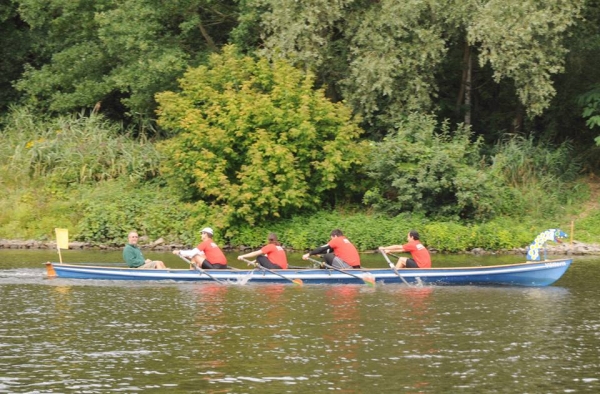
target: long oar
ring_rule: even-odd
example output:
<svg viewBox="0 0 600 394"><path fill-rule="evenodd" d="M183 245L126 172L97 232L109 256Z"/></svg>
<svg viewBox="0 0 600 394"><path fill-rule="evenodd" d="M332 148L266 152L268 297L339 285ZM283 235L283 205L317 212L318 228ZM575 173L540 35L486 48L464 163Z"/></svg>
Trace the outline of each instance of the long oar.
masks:
<svg viewBox="0 0 600 394"><path fill-rule="evenodd" d="M290 281L296 285L302 286L303 285L303 281L302 280L298 278L293 280L285 276L265 267L254 261L250 261L244 258L241 259L249 264L259 268L264 271L266 271L271 273L282 278Z"/></svg>
<svg viewBox="0 0 600 394"><path fill-rule="evenodd" d="M408 286L410 286L410 285L405 279L398 271L393 263L392 263L384 250L380 250L381 254L383 255L390 267L391 268L392 268L398 277Z"/></svg>
<svg viewBox="0 0 600 394"><path fill-rule="evenodd" d="M370 277L364 278L365 277L360 277L344 270L339 269L328 264L324 262L319 261L315 259L308 257L308 261L309 260L322 266L324 266L328 268L353 277L358 279L364 281L364 283L372 287L376 286L375 285L375 281L374 278Z"/></svg>
<svg viewBox="0 0 600 394"><path fill-rule="evenodd" d="M198 271L202 274L206 274L208 277L217 282L223 285L226 285L226 283L219 280L201 268L199 267L194 263L180 254L178 254L178 256L189 264L194 267L194 269Z"/></svg>

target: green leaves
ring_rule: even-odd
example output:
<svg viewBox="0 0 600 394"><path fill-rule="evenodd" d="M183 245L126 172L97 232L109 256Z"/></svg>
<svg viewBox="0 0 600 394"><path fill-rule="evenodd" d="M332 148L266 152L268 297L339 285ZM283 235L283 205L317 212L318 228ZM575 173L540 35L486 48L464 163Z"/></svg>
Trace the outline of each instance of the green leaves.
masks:
<svg viewBox="0 0 600 394"><path fill-rule="evenodd" d="M157 176L160 158L154 146L146 141L137 141L124 134L119 126L109 122L101 115L60 117L49 120L38 116L27 109L14 110L7 120L4 146L0 153L6 152L8 165L14 169L14 176L20 176L24 173L35 179L44 177L48 182L59 185L66 185L74 183L90 183L123 177L135 181L145 180Z"/></svg>
<svg viewBox="0 0 600 394"><path fill-rule="evenodd" d="M30 26L35 39L32 63L28 65L17 85L18 89L26 95L30 103L44 109L62 114L83 109L90 109L100 102L103 110L118 118L152 116L155 108L154 93L176 88L178 79L190 63L196 63L217 44L226 42L226 35L234 21L228 0L216 4L209 0L187 0L172 2L158 2L151 0L100 1L78 0L21 0L21 18ZM210 19L208 27L201 24L201 19Z"/></svg>
<svg viewBox="0 0 600 394"><path fill-rule="evenodd" d="M154 240L162 237L168 242L184 242L188 245L194 245L198 240L197 229L206 224L206 218L208 214L206 207L201 204L194 205L181 203L161 189L149 184L139 184L121 180L103 182L98 187L85 189L77 206L77 210L81 216L78 222L74 237L79 240L95 243L107 243L117 245L121 245L126 242L128 231L136 230Z"/></svg>
<svg viewBox="0 0 600 394"><path fill-rule="evenodd" d="M556 94L553 77L563 72L568 49L563 42L580 19L585 0L551 0L547 1L525 0L402 1L390 0L367 2L341 1L323 1L299 2L291 0L263 0L255 2L257 11L263 9L261 21L266 33L264 54L272 58L286 58L294 64L313 71L328 84L332 97L343 97L371 126L382 127L378 134L383 134L401 118L414 111L428 112L437 109L440 84L459 82L462 63L452 63L452 49L466 41L472 47L470 53L477 57L481 66L490 65L496 82L506 79L513 84L519 100L531 116L541 115ZM480 86L474 83L471 89L484 91L482 95L493 94L494 88Z"/></svg>
<svg viewBox="0 0 600 394"><path fill-rule="evenodd" d="M600 86L594 86L591 90L579 96L578 101L579 106L583 108L582 115L586 120L586 125L591 129L600 127ZM600 146L600 136L595 138L596 145Z"/></svg>
<svg viewBox="0 0 600 394"><path fill-rule="evenodd" d="M400 124L396 132L392 133L376 146L367 165L371 177L377 181L377 186L369 191L365 196L365 202L372 204L377 208L393 213L406 212L420 212L433 217L447 217L465 219L482 219L493 216L495 183L479 165L481 140L470 141L471 133L469 129L461 125L455 130L451 132L446 122L439 126L433 117L413 114Z"/></svg>
<svg viewBox="0 0 600 394"><path fill-rule="evenodd" d="M554 0L541 2L534 0L521 0L517 1L490 1L476 9L472 18L472 22L468 28L469 43L481 46L479 61L482 66L489 62L494 71L494 77L496 82L505 77L514 81L520 101L531 115L540 115L549 105L556 92L552 80L553 75L564 72L565 57L568 51L563 42L567 30L576 23L583 5L583 0Z"/></svg>
<svg viewBox="0 0 600 394"><path fill-rule="evenodd" d="M174 133L174 137L162 144L161 149L167 159L163 168L165 176L190 199L200 199L214 206L220 206L226 221L230 223L254 223L261 218L287 217L303 210L315 209L335 195L347 195L352 181L346 177L358 169L364 144L357 141L361 131L351 117L350 111L341 104L334 104L325 99L322 91L313 89L313 78L281 61L270 63L264 59L255 60L238 54L234 46L226 46L221 54L212 54L208 65L189 70L180 82L182 93L165 92L158 95L160 125Z"/></svg>

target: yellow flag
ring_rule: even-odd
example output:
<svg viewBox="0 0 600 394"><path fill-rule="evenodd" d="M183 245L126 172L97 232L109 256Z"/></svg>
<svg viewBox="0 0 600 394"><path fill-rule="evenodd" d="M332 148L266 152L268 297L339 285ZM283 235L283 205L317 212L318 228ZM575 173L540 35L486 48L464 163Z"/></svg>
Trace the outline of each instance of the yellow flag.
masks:
<svg viewBox="0 0 600 394"><path fill-rule="evenodd" d="M69 248L68 241L68 229L64 229L56 228L55 229L57 244L57 248L60 249L67 249Z"/></svg>

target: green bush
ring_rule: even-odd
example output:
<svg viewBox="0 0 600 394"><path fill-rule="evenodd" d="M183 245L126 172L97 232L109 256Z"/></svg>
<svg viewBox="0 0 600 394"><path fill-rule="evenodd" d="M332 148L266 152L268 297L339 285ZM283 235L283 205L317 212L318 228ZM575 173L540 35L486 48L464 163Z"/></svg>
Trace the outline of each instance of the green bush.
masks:
<svg viewBox="0 0 600 394"><path fill-rule="evenodd" d="M438 251L451 252L462 252L468 250L473 244L469 227L455 223L449 222L438 222L425 225L423 229L420 232L422 243Z"/></svg>
<svg viewBox="0 0 600 394"><path fill-rule="evenodd" d="M361 189L361 182L356 182L367 145L357 139L362 132L348 109L341 103L332 103L325 96L323 91L314 89L314 78L280 60L270 64L265 58L258 60L239 54L234 46L226 46L222 53L211 55L209 65L188 70L180 81L181 93L167 92L156 95L159 103L159 124L170 132L172 137L159 146L165 158L162 168L165 177L189 201L203 201L221 212L219 221L229 228L245 224L255 225L265 220L291 216L300 212L315 210L331 204L338 199L347 199Z"/></svg>
<svg viewBox="0 0 600 394"><path fill-rule="evenodd" d="M53 239L53 228L59 227L73 228L77 220L77 214L73 206L75 200L67 196L63 190L57 190L42 182L35 182L28 187L21 187L16 189L12 186L1 188L0 193L0 238L13 239L35 239L40 240Z"/></svg>
<svg viewBox="0 0 600 394"><path fill-rule="evenodd" d="M524 225L515 224L513 220L509 220L501 218L494 221L472 226L473 230L472 236L473 242L473 247L484 248L490 250L504 250L527 245L532 242L536 235L534 230L526 228Z"/></svg>
<svg viewBox="0 0 600 394"><path fill-rule="evenodd" d="M600 244L600 211L596 211L591 213L584 218L576 221L574 225L574 233L575 239L582 242L586 242ZM568 223L563 230L568 234L570 230L570 226Z"/></svg>
<svg viewBox="0 0 600 394"><path fill-rule="evenodd" d="M140 185L122 181L101 183L102 187L90 189L77 207L82 216L78 223L75 233L75 239L95 243L106 243L120 245L126 242L128 231L135 230L153 240L162 237L168 242L183 242L188 245L197 244L199 237L198 231L209 223L210 212L203 204L184 204L173 198L165 197L166 191L151 185Z"/></svg>
<svg viewBox="0 0 600 394"><path fill-rule="evenodd" d="M502 188L481 164L482 160L480 153L482 139L471 141L472 134L467 127L460 125L452 132L446 122L439 125L433 116L412 114L381 142L376 144L367 166L369 176L375 180L376 185L365 194L364 201L381 211L396 214L402 212L417 212L432 217L466 220L480 220L496 216L499 205L497 200Z"/></svg>
<svg viewBox="0 0 600 394"><path fill-rule="evenodd" d="M506 212L512 216L517 217L526 215L536 219L552 218L565 214L565 207L587 197L578 178L581 167L581 163L573 154L571 145L567 142L555 146L547 143L534 141L533 138L525 138L518 136L513 136L497 144L490 169L490 174L501 181L510 188L510 195L505 195Z"/></svg>

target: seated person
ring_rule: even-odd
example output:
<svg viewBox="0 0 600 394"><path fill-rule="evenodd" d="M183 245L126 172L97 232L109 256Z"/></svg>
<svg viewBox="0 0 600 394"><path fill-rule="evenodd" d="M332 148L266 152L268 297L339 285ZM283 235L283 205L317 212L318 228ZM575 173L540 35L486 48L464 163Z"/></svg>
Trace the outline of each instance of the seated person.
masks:
<svg viewBox="0 0 600 394"><path fill-rule="evenodd" d="M204 269L228 269L226 258L222 251L213 240L213 230L207 227L201 230L201 237L202 241L195 249L189 250L173 250L173 253L185 257L190 258L195 265Z"/></svg>
<svg viewBox="0 0 600 394"><path fill-rule="evenodd" d="M128 234L128 243L125 247L123 251L123 257L127 265L131 268L156 269L166 269L165 264L161 261L153 261L149 259L144 259L143 255L137 244L139 236L138 236L137 232L133 231Z"/></svg>
<svg viewBox="0 0 600 394"><path fill-rule="evenodd" d="M330 241L326 244L311 251L303 255L302 257L305 261L312 255L322 254L325 253L322 257L329 266L340 269L360 269L360 257L356 248L343 234L343 232L339 229L334 229L330 235Z"/></svg>
<svg viewBox="0 0 600 394"><path fill-rule="evenodd" d="M249 259L247 258L257 257L256 262L262 266L269 269L287 269L288 267L286 252L279 242L276 234L271 232L268 236L268 244L258 250L238 257L239 260Z"/></svg>

